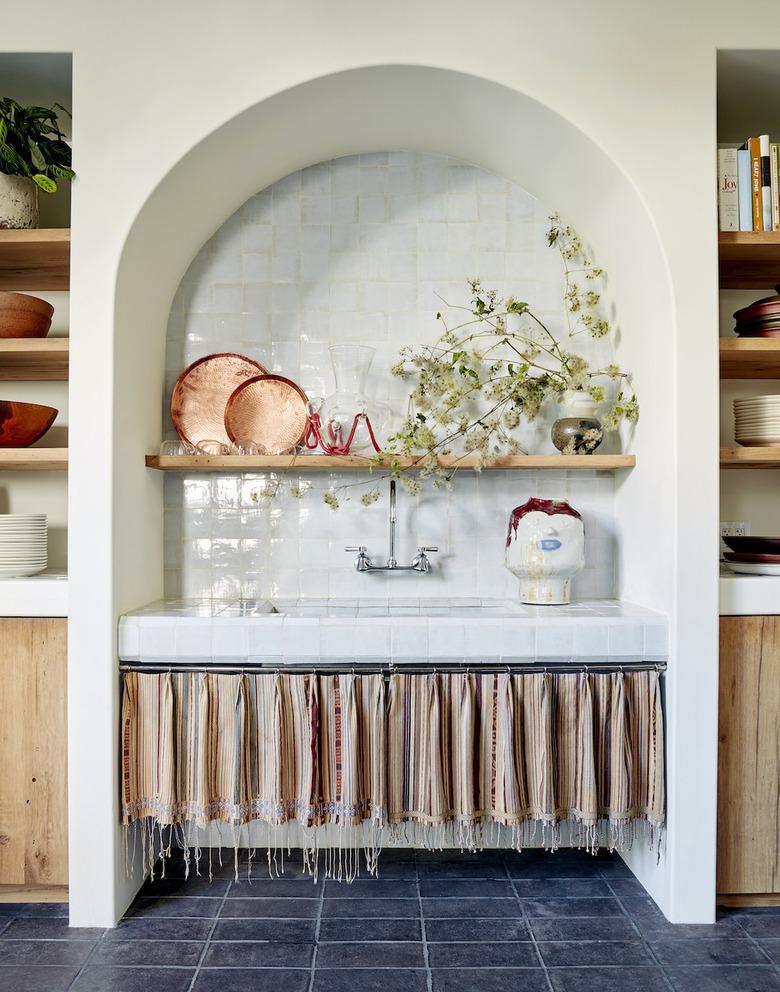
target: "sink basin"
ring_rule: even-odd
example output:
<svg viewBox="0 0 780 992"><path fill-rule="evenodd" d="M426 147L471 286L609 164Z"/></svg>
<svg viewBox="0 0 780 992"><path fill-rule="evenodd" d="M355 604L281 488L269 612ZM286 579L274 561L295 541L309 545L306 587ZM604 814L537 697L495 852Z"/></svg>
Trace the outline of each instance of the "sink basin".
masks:
<svg viewBox="0 0 780 992"><path fill-rule="evenodd" d="M641 606L614 600L583 601L566 606L527 606L513 600L452 598L358 599L180 600L160 601L119 618L119 659L130 662L176 664L243 663L291 666L341 662L421 662L433 659L474 663L607 660L614 661L667 660L667 617Z"/></svg>

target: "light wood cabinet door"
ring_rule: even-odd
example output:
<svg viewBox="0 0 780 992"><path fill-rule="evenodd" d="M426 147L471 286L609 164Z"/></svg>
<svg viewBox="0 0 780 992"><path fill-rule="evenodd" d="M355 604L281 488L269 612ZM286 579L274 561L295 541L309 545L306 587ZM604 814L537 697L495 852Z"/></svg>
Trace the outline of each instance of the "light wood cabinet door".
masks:
<svg viewBox="0 0 780 992"><path fill-rule="evenodd" d="M720 634L718 843L717 890L719 894L767 894L780 892L780 616L721 617Z"/></svg>
<svg viewBox="0 0 780 992"><path fill-rule="evenodd" d="M24 887L67 885L67 621L63 619L37 619L0 619L0 884Z"/></svg>

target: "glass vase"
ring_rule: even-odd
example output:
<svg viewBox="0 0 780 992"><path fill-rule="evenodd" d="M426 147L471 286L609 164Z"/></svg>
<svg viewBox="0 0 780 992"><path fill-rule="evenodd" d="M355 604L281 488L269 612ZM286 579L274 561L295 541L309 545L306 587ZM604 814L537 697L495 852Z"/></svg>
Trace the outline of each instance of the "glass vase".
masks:
<svg viewBox="0 0 780 992"><path fill-rule="evenodd" d="M362 418L358 420L351 443L349 442L356 416L364 414L369 418L378 444L382 444L388 413L388 407L368 397L366 382L376 349L369 346L345 344L331 346L329 350L335 382L335 392L325 398L321 409L322 432L323 440L332 447L341 449L349 446L349 453L362 454L373 453L374 449L366 421Z"/></svg>

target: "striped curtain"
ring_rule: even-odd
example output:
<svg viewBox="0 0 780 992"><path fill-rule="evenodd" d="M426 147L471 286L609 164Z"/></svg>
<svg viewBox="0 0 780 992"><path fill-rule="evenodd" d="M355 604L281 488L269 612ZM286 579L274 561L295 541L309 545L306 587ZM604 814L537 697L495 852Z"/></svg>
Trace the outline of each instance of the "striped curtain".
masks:
<svg viewBox="0 0 780 992"><path fill-rule="evenodd" d="M506 840L517 848L530 844L558 845L564 823L569 841L593 850L602 844L617 850L630 846L636 823L647 823L652 844L659 838L665 813L663 724L659 675L654 670L607 674L488 673L374 674L314 674L124 673L122 713L122 813L125 826L144 820L148 830L173 826L179 833L217 821L238 828L255 820L277 829L294 820L304 828L335 827L347 829L369 831L366 849L376 849L384 836L433 847L454 845L473 849L482 845L491 830L507 830Z"/></svg>

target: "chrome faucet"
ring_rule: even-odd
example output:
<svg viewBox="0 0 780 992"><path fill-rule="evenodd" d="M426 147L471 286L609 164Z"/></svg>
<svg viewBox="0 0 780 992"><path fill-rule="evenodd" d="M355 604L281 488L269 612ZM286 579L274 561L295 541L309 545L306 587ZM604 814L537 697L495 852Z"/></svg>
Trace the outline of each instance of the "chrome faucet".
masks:
<svg viewBox="0 0 780 992"><path fill-rule="evenodd" d="M430 572L431 563L426 554L439 551L437 546L420 546L417 550L417 554L410 565L399 566L395 554L396 506L396 481L391 479L390 487L389 544L389 555L385 565L374 565L366 552L366 546L347 546L344 551L358 553L354 563L357 571L361 572L384 571L414 571L422 573Z"/></svg>

